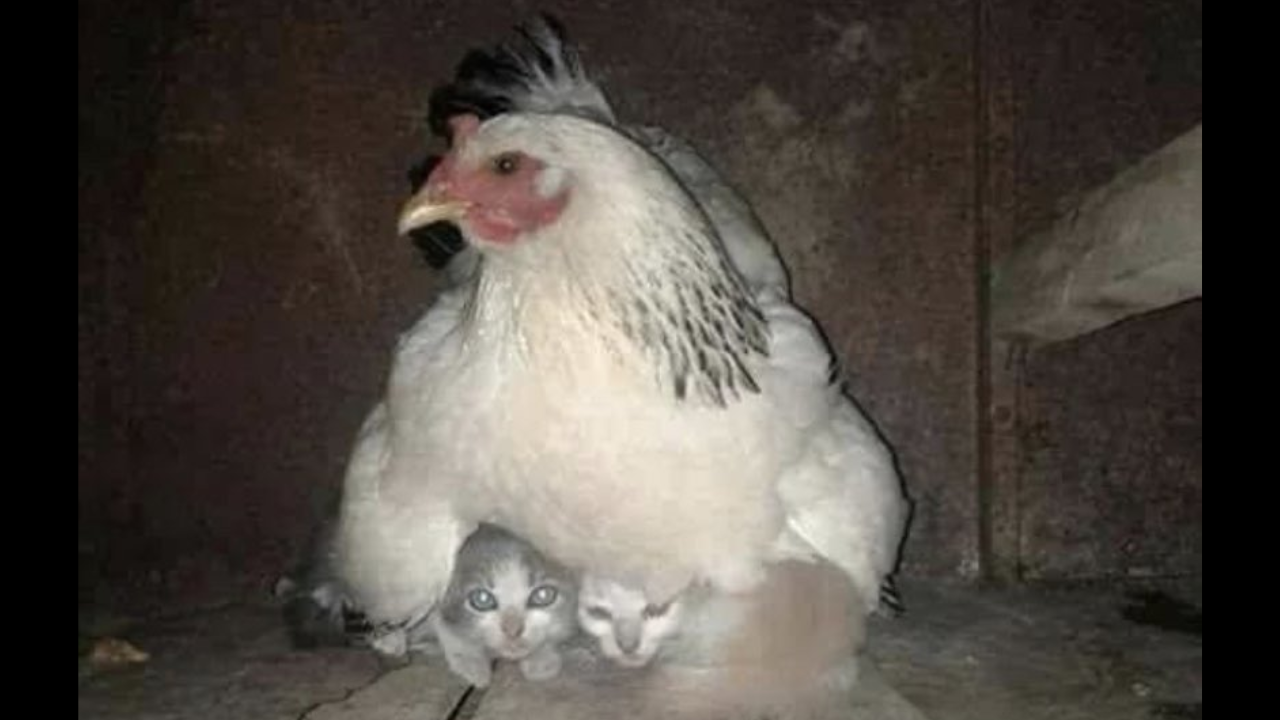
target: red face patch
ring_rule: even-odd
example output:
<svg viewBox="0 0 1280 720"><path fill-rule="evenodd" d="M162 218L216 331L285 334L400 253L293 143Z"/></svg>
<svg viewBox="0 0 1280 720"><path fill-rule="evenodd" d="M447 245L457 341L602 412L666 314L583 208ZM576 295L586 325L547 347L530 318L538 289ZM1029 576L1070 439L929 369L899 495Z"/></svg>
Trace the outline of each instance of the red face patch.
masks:
<svg viewBox="0 0 1280 720"><path fill-rule="evenodd" d="M537 179L546 168L545 163L522 152L509 152L486 158L476 167L459 167L457 152L478 130L480 122L474 116L464 115L452 119L454 148L433 171L428 181L429 190L443 199L468 201L470 206L463 221L472 235L484 241L501 244L512 243L522 235L555 221L568 203L568 193L562 191L550 197L539 194Z"/></svg>

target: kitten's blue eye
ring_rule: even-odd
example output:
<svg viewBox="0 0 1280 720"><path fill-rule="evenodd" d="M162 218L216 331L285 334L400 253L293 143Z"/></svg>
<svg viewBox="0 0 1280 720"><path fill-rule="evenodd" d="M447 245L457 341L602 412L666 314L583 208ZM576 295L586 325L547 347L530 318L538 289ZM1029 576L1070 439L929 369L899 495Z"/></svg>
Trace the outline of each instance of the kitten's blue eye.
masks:
<svg viewBox="0 0 1280 720"><path fill-rule="evenodd" d="M475 589L467 595L469 605L475 610L479 612L489 612L497 609L498 605L497 598L489 591L482 589Z"/></svg>
<svg viewBox="0 0 1280 720"><path fill-rule="evenodd" d="M541 586L532 591L529 597L528 602L529 607L536 608L544 608L549 606L555 602L558 597L558 590L550 586Z"/></svg>

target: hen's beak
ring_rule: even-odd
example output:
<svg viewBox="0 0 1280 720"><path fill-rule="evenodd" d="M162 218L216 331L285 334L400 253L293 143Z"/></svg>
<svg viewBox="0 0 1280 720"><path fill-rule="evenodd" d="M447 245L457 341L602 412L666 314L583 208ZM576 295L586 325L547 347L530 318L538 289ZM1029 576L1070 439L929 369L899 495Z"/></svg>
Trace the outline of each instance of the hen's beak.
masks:
<svg viewBox="0 0 1280 720"><path fill-rule="evenodd" d="M471 203L442 196L429 184L425 188L407 201L400 214L398 221L398 233L403 236L416 229L441 220L457 221L464 217Z"/></svg>

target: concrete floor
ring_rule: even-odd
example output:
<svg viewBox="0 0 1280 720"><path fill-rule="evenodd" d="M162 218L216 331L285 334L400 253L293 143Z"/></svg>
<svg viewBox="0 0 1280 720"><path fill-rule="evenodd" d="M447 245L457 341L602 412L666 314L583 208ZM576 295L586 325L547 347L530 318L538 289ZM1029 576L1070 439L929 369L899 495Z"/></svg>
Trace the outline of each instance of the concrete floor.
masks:
<svg viewBox="0 0 1280 720"><path fill-rule="evenodd" d="M877 622L861 687L825 717L890 720L1116 720L1202 718L1202 645L1199 588L1183 588L1173 594L1189 603L1184 607L1169 599L1137 601L1132 590L1022 588L995 591L963 586L905 583L910 613L900 620ZM291 651L275 607L232 605L147 621L96 621L96 631L123 637L151 655L145 664L110 670L93 669L82 657L79 682L80 719L199 720L513 720L571 720L608 717L680 718L674 709L639 708L627 683L574 655L560 680L533 685L505 672L486 693L470 693L435 660L393 667L362 651Z"/></svg>

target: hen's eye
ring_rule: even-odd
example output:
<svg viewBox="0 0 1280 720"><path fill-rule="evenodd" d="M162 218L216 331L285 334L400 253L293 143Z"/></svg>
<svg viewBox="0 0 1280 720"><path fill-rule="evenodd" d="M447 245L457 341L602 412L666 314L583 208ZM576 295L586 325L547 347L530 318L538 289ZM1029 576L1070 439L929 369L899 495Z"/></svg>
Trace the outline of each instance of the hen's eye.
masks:
<svg viewBox="0 0 1280 720"><path fill-rule="evenodd" d="M531 593L528 600L529 607L536 608L544 608L549 606L555 602L558 597L558 592L556 588L549 586L540 586Z"/></svg>
<svg viewBox="0 0 1280 720"><path fill-rule="evenodd" d="M646 606L643 612L644 617L650 619L661 617L669 611L670 604L656 605L651 604Z"/></svg>
<svg viewBox="0 0 1280 720"><path fill-rule="evenodd" d="M475 589L469 593L467 597L469 605L475 610L479 612L489 612L497 609L498 603L496 597L489 591L482 589Z"/></svg>
<svg viewBox="0 0 1280 720"><path fill-rule="evenodd" d="M612 616L608 610L600 607L591 607L586 611L591 618L604 621L611 620Z"/></svg>
<svg viewBox="0 0 1280 720"><path fill-rule="evenodd" d="M492 161L492 165L495 172L500 175L510 175L516 172L519 168L519 156L513 153L505 153L498 156Z"/></svg>

